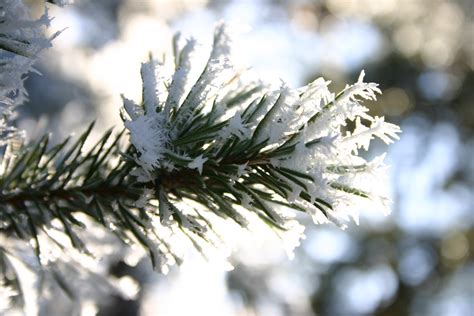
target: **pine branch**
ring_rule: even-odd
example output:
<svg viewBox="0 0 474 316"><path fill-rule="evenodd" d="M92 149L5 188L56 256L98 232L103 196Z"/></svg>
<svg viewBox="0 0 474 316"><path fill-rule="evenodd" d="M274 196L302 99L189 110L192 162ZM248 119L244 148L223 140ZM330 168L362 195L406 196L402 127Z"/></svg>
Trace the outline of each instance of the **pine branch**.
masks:
<svg viewBox="0 0 474 316"><path fill-rule="evenodd" d="M57 244L66 254L72 247L86 255L92 255L84 235L92 225L98 225L105 231L113 234L125 244L142 246L148 253L154 267L165 272L170 264L181 262L180 250L173 246L172 236L186 239L206 257L209 248L218 247L226 237L218 221L226 220L246 229L256 217L278 235L297 233L296 244L302 232L290 215L308 213L316 223L331 222L344 226L348 216L357 217L357 209L365 202L385 202L374 180L383 170L383 157L368 162L357 154L360 148L366 149L375 136L389 143L398 137L399 127L367 114L367 108L361 105L362 99L374 99L379 90L375 83L365 83L363 71L357 82L335 95L328 90L328 83L321 78L300 89L291 89L285 85L274 91L257 81L245 82L230 64L228 36L222 24L215 31L212 51L197 80L193 83L190 71L195 41L190 39L181 49L175 39L172 77L163 77L168 65L152 59L142 65L143 97L139 104L125 98L122 114L125 130L115 136L110 129L90 150L83 150L94 124L73 142L69 139L50 148L47 135L34 144L26 144L13 155L4 155L0 175L0 236L28 241L36 254L39 263L49 268L57 259L48 257L43 247L51 247L44 240ZM14 252L0 247L0 266L5 284L17 284L8 259ZM70 291L54 269L54 275L66 292ZM346 131L347 121L355 122L355 130ZM67 236L68 244L59 236Z"/></svg>

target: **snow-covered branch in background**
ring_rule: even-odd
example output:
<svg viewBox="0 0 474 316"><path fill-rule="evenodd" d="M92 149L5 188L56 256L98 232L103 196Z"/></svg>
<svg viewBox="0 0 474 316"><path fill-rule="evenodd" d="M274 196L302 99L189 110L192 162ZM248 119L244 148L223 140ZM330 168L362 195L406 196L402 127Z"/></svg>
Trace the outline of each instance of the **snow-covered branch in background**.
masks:
<svg viewBox="0 0 474 316"><path fill-rule="evenodd" d="M0 145L4 144L11 138L20 133L12 126L9 121L13 113L15 106L19 105L26 100L27 94L23 84L29 71L34 71L33 66L41 51L51 46L51 38L46 38L43 33L43 28L49 26L50 20L46 11L38 20L32 20L30 16L28 7L20 0L3 0L0 5ZM52 36L55 37L58 33Z"/></svg>

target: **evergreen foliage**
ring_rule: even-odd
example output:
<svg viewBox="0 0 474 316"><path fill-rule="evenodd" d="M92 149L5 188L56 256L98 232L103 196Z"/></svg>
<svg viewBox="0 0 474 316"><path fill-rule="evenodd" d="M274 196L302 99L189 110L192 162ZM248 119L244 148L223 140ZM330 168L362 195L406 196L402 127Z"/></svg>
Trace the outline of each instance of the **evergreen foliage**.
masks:
<svg viewBox="0 0 474 316"><path fill-rule="evenodd" d="M297 235L293 248L302 235L300 227L292 218L295 213L307 213L318 223L331 221L343 227L349 215L357 219L358 208L365 202L383 202L377 207L387 207L384 198L377 191L373 181L383 170L382 157L369 162L358 155L358 149L367 148L375 135L387 143L397 138L399 128L367 113L368 109L359 103L364 99L375 99L375 93L380 93L375 83L365 83L363 72L356 83L335 94L328 90L329 83L321 78L300 89L292 89L284 85L274 90L257 81L245 82L231 63L229 40L224 24L216 26L212 51L201 72L193 77L196 62L193 58L195 40L188 40L182 48L177 35L174 43L175 53L172 65L152 59L142 65L143 97L139 104L125 98L122 114L125 129L116 135L109 129L90 150L83 150L94 124L74 141L69 138L51 147L48 135L31 144L21 144L17 149L11 142L2 158L0 176L0 235L5 242L0 248L0 271L4 286L12 288L21 302L21 287L12 257L23 259L16 242L23 239L35 252L38 271L48 271L69 296L77 296L64 278L64 269L57 266L73 248L85 256L101 255L90 251L86 235L92 225L116 236L123 244L144 246L156 270L166 272L169 265L181 262L180 250L174 244L174 236L186 239L205 256L225 241L219 219L229 220L246 229L257 217L284 239L294 230ZM356 124L352 133L345 130L348 121Z"/></svg>

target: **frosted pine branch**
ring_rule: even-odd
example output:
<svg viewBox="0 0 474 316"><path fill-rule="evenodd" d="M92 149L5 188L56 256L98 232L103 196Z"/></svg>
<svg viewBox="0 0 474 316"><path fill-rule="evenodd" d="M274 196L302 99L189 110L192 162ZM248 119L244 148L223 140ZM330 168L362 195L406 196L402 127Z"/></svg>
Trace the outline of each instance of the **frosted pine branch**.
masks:
<svg viewBox="0 0 474 316"><path fill-rule="evenodd" d="M32 67L41 51L51 46L51 38L46 38L43 34L43 28L49 26L50 20L46 11L38 20L32 20L29 15L28 9L21 0L4 0L0 5L0 145L5 144L7 140L15 135L17 131L9 122L9 118L13 113L15 107L23 102L27 96L23 83L27 75L30 71L35 71ZM52 36L58 36L58 33Z"/></svg>
<svg viewBox="0 0 474 316"><path fill-rule="evenodd" d="M72 144L69 139L53 147L49 146L47 136L35 144L26 145L13 157L3 157L0 172L0 237L5 239L0 248L0 262L8 273L7 286L17 285L10 259L23 253L26 245L18 246L19 240L26 240L37 258L38 270L46 271L59 280L58 284L69 284L60 277L76 275L70 271L86 270L96 271L93 264L83 267L79 262L90 262L99 243L91 241L97 233L127 245L140 245L148 254L156 270L167 272L170 266L181 262L188 244L208 258L229 255L228 241L236 231L251 230L263 226L280 237L289 256L302 237L304 228L295 218L299 214L311 217L315 223L332 222L344 228L352 217L357 223L359 210L371 207L386 213L389 209L389 200L380 189L385 187L383 155L369 161L359 154L360 149L367 150L372 140L378 138L388 144L398 138L399 127L368 114L368 108L361 103L365 100L375 100L380 91L376 83L366 83L362 72L357 82L336 93L329 91L330 82L320 78L302 88L294 89L283 84L275 90L257 80L246 81L244 72L232 64L230 38L224 24L219 24L215 29L213 45L205 65L199 65L195 58L196 40L190 39L181 47L178 35L174 41L174 58L168 58L169 64L152 58L143 64L140 71L143 83L143 98L137 102L123 97L124 133L114 136L109 130L90 151L82 151L92 126ZM349 130L349 122L356 127ZM74 290L65 288L73 296Z"/></svg>

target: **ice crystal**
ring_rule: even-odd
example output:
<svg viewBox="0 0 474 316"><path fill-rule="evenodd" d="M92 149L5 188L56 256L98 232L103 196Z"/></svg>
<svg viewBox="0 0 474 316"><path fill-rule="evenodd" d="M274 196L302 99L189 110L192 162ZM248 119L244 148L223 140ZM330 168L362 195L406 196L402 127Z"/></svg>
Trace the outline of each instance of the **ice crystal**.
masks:
<svg viewBox="0 0 474 316"><path fill-rule="evenodd" d="M199 174L203 174L202 173L203 166L207 158L203 158L203 155L199 155L201 156L196 157L193 161L188 164L188 168L193 169L197 169L199 173Z"/></svg>

